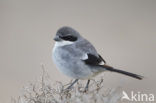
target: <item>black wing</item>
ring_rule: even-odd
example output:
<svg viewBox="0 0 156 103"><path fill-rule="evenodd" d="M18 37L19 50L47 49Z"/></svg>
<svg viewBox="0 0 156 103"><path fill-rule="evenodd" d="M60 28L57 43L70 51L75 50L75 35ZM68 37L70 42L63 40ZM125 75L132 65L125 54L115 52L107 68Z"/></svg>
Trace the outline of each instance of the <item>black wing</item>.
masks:
<svg viewBox="0 0 156 103"><path fill-rule="evenodd" d="M101 64L101 62L104 62L105 64L105 61L99 54L99 57L96 56L91 54L86 54L88 55L88 59L84 60L83 60L87 65L100 66L104 68L104 69L109 71L114 72L120 73L134 78L141 80L143 79L143 76L132 73L125 71L117 69L114 68L108 65L104 64Z"/></svg>
<svg viewBox="0 0 156 103"><path fill-rule="evenodd" d="M91 65L97 65L95 66L101 65L102 61L104 63L106 63L104 59L99 55L99 57L96 56L92 54L87 54L88 58L84 60L83 60L86 64Z"/></svg>
<svg viewBox="0 0 156 103"><path fill-rule="evenodd" d="M88 59L83 60L86 64L96 66L100 66L104 68L104 69L109 71L114 72L120 73L134 78L141 80L143 79L143 76L132 73L125 71L117 69L114 68L110 66L105 64L101 64L101 62L104 63L102 62L106 63L104 59L99 55L99 57L96 56L91 54L86 54L88 55Z"/></svg>

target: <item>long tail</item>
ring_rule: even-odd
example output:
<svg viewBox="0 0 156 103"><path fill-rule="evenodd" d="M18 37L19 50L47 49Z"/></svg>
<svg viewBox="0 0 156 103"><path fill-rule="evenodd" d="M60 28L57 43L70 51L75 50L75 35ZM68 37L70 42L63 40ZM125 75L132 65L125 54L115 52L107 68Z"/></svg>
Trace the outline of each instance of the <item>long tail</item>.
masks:
<svg viewBox="0 0 156 103"><path fill-rule="evenodd" d="M113 67L106 65L101 66L104 67L106 70L119 73L132 77L137 79L142 80L143 78L143 76L132 73L121 70L117 69L114 69Z"/></svg>

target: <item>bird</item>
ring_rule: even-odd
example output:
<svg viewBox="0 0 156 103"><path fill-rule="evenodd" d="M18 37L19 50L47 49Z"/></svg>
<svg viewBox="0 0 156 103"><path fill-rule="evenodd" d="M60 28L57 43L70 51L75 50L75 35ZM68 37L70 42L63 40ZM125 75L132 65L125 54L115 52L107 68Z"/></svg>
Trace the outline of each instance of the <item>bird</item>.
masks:
<svg viewBox="0 0 156 103"><path fill-rule="evenodd" d="M71 27L67 26L64 26L58 29L54 38L55 43L53 48L52 51L52 58L54 63L59 71L68 76L74 79L76 79L66 88L69 89L79 80L87 80L87 83L85 87L85 91L87 91L89 86L90 80L97 75L105 71L115 72L118 73L135 78L139 80L143 80L143 76L115 68L106 64L106 62L102 57L97 51L93 45L86 39L82 36L81 37L80 33Z"/></svg>

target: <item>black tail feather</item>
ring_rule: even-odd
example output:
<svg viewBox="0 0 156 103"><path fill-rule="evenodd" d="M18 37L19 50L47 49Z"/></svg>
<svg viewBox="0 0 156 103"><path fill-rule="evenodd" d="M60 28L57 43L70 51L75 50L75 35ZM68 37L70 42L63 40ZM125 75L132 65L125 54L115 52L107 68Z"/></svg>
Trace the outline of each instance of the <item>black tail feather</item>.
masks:
<svg viewBox="0 0 156 103"><path fill-rule="evenodd" d="M134 78L141 80L143 79L143 76L132 73L121 70L117 69L115 69L112 67L108 66L104 66L105 69L109 71L120 73Z"/></svg>

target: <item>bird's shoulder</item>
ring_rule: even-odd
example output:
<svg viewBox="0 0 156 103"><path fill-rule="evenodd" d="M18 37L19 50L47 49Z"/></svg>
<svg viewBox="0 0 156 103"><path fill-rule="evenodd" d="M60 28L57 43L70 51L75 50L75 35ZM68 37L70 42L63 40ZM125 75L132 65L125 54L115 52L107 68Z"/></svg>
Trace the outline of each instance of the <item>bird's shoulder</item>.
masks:
<svg viewBox="0 0 156 103"><path fill-rule="evenodd" d="M78 41L80 42L76 43L75 48L79 50L81 52L82 52L83 55L82 56L81 60L85 62L86 64L91 65L104 65L106 63L104 59L102 58L100 54L99 55L95 48L89 41L85 39L86 40Z"/></svg>
<svg viewBox="0 0 156 103"><path fill-rule="evenodd" d="M75 48L80 50L85 53L90 53L96 56L98 56L98 54L95 48L88 40L84 39L81 40L75 43Z"/></svg>

